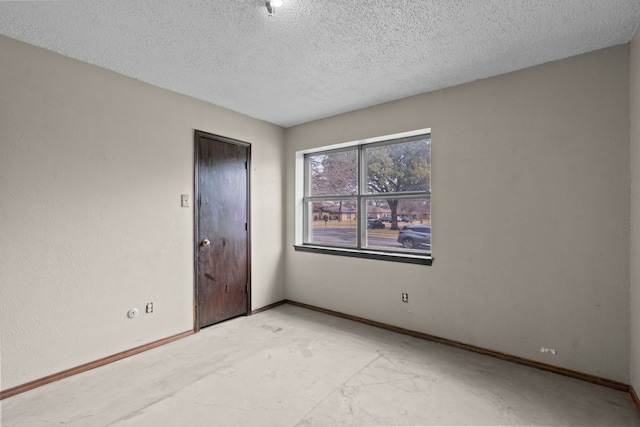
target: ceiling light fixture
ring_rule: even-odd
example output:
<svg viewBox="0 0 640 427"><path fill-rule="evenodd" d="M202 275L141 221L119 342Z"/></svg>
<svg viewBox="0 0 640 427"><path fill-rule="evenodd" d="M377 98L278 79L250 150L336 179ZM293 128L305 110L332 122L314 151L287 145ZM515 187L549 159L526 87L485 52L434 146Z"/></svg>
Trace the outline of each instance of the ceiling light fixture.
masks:
<svg viewBox="0 0 640 427"><path fill-rule="evenodd" d="M275 13L276 8L281 6L282 4L282 0L267 0L265 3L270 17L271 16Z"/></svg>

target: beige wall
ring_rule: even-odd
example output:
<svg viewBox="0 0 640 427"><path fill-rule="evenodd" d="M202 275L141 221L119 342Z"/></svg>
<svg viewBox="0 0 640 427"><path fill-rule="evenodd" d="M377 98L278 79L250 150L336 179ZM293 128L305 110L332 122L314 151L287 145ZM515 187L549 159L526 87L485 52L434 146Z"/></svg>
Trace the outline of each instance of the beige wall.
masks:
<svg viewBox="0 0 640 427"><path fill-rule="evenodd" d="M286 131L286 287L286 298L370 319L625 382L629 382L629 45L623 45L592 53L291 128ZM432 267L294 252L294 175L296 151L427 127L432 128L433 252L435 260ZM556 356L540 352L541 346L557 350ZM409 304L401 303L401 292L409 292Z"/></svg>
<svg viewBox="0 0 640 427"><path fill-rule="evenodd" d="M193 194L193 133L195 128L252 143L253 292L251 305L255 309L284 298L282 242L283 129L86 64L0 36L0 330L2 390L193 328L193 210L179 207L181 193ZM134 306L142 311L149 300L155 303L155 312L128 319L125 313ZM268 206L269 215L263 215L255 208Z"/></svg>
<svg viewBox="0 0 640 427"><path fill-rule="evenodd" d="M637 30L631 43L630 64L630 101L631 178L631 251L630 255L631 279L631 383L636 392L640 392L640 264L639 260L640 256L640 30Z"/></svg>

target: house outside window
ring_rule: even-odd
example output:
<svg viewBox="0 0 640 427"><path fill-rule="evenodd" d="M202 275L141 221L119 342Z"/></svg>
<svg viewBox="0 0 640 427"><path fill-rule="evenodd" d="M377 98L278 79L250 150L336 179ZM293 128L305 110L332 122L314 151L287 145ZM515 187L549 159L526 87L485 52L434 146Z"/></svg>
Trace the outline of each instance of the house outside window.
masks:
<svg viewBox="0 0 640 427"><path fill-rule="evenodd" d="M428 264L431 260L431 136L430 129L408 135L397 135L303 154L304 177L302 204L302 244L296 245L297 250Z"/></svg>

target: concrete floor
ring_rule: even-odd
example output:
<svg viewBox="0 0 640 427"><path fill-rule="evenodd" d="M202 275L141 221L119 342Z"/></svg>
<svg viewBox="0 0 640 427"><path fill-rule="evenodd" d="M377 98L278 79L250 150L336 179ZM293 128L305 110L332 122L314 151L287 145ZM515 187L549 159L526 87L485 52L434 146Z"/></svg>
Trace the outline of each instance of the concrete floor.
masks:
<svg viewBox="0 0 640 427"><path fill-rule="evenodd" d="M2 426L48 426L58 424L77 426L330 426L357 425L640 425L640 414L625 393L446 346L421 340L293 306L285 305L253 316L238 318L203 330L199 333L153 350L56 382L1 401Z"/></svg>

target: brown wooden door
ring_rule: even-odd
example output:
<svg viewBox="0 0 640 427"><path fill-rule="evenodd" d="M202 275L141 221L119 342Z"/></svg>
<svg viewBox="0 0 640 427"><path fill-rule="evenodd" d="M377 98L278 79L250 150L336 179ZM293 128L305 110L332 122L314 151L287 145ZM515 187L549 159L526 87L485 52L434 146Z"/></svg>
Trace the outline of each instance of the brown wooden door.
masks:
<svg viewBox="0 0 640 427"><path fill-rule="evenodd" d="M250 145L197 131L195 136L196 204L195 211L196 263L196 330L209 325L241 315L249 313L249 278L250 264L248 215L249 209L249 167Z"/></svg>

